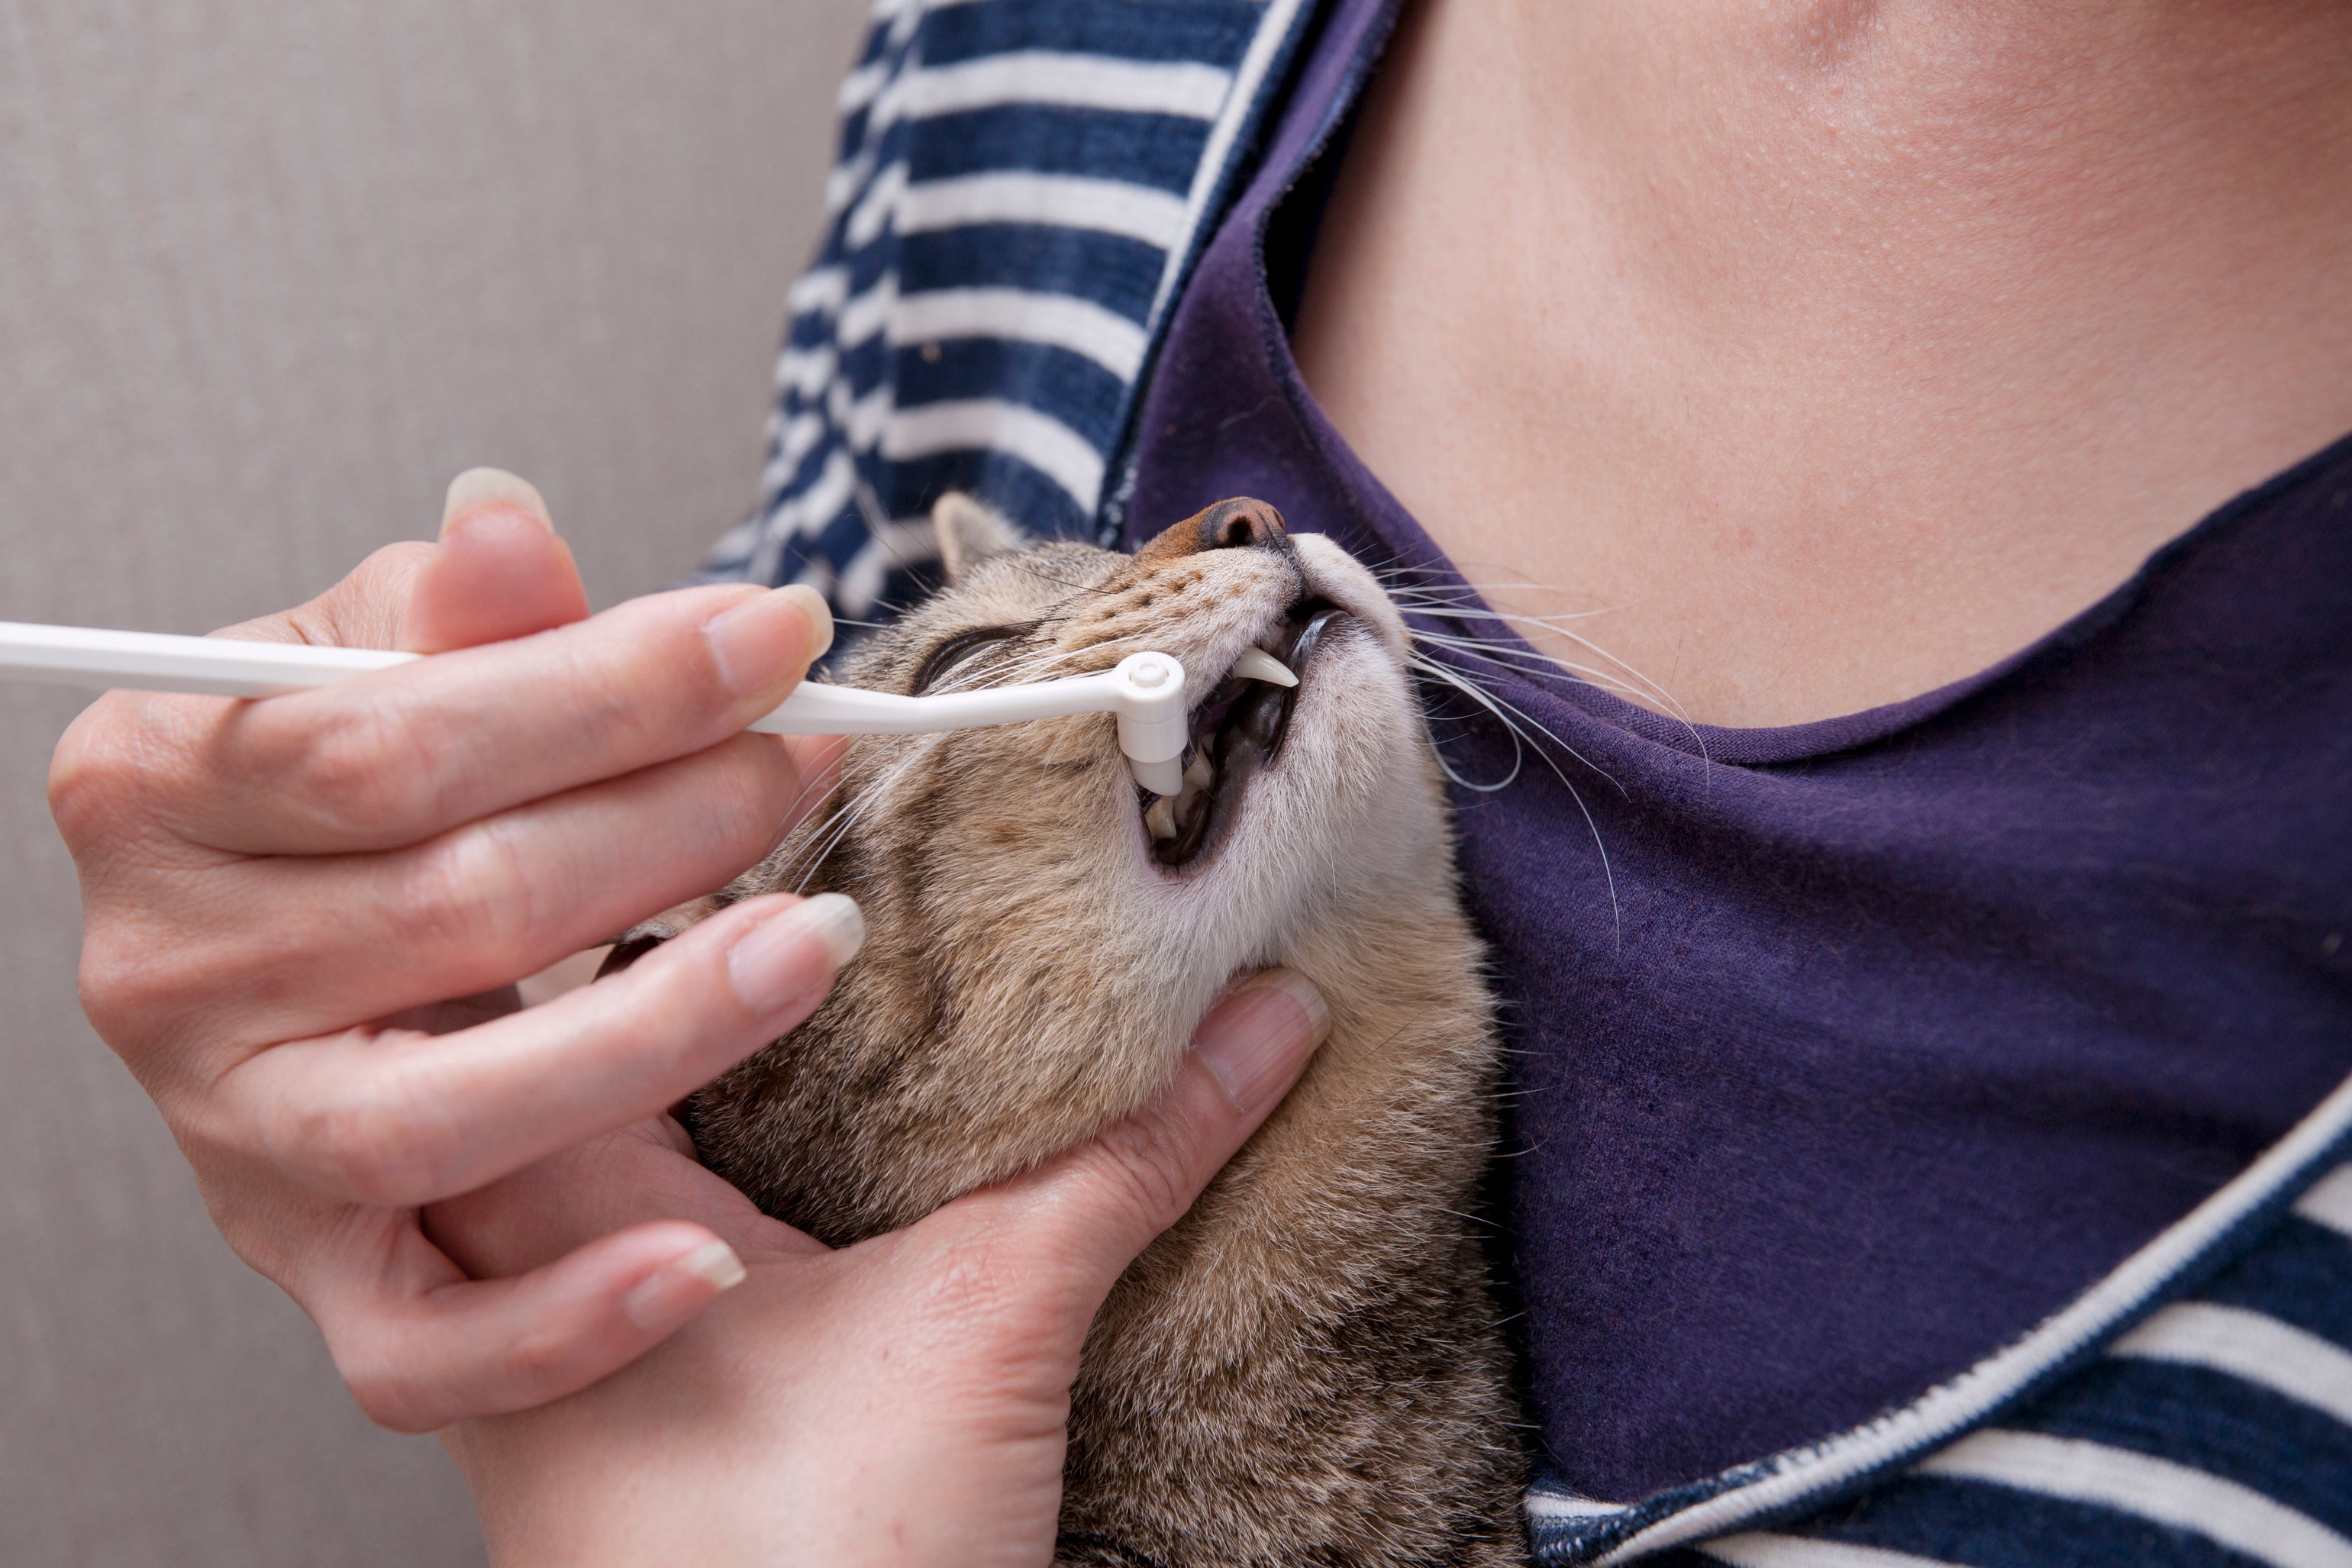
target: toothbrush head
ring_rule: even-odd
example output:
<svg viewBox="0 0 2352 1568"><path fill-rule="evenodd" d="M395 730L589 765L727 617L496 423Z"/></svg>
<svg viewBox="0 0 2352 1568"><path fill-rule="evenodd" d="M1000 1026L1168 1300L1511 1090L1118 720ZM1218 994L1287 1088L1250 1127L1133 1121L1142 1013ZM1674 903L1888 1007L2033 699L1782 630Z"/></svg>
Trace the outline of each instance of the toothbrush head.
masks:
<svg viewBox="0 0 2352 1568"><path fill-rule="evenodd" d="M1115 685L1118 745L1139 785L1160 795L1173 796L1181 789L1181 757L1189 740L1184 672L1180 662L1162 652L1141 652L1123 659L1111 673Z"/></svg>

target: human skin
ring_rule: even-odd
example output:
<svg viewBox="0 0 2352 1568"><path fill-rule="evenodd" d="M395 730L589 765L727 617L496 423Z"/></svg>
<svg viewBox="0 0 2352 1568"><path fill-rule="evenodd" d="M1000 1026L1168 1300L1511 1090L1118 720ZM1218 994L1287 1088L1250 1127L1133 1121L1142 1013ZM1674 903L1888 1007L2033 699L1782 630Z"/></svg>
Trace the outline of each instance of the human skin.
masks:
<svg viewBox="0 0 2352 1568"><path fill-rule="evenodd" d="M862 932L847 900L766 898L734 906L596 984L518 1013L511 979L726 878L758 858L829 778L829 745L732 734L795 683L827 627L821 601L737 588L658 597L596 625L536 492L507 475L461 478L438 546L383 552L317 603L237 632L435 652L526 637L436 666L437 682L384 680L256 704L117 694L85 713L58 749L51 799L85 881L85 1005L165 1112L231 1245L311 1312L362 1407L389 1426L441 1430L474 1492L494 1559L503 1563L1044 1562L1055 1538L1070 1386L1088 1322L1125 1266L1184 1209L1295 1081L1328 1023L1311 984L1283 970L1252 977L1211 1009L1172 1084L1145 1110L1017 1180L967 1195L906 1230L837 1252L767 1217L699 1163L665 1107L808 1016ZM726 1309L678 1331L726 1290Z"/></svg>
<svg viewBox="0 0 2352 1568"><path fill-rule="evenodd" d="M1845 0L1795 4L1421 0L1380 70L1318 240L1293 342L1306 381L1341 434L1475 584L1500 609L1531 616L1606 612L1567 626L1622 662L1528 625L1537 646L1626 683L1633 700L1722 725L1814 721L1908 697L1985 668L2095 601L2209 510L2352 429L2352 10L2331 0L2135 0L2105 5Z"/></svg>
<svg viewBox="0 0 2352 1568"><path fill-rule="evenodd" d="M443 1434L474 1492L494 1563L604 1563L1040 1564L1051 1557L1059 1508L1071 1387L1089 1321L1113 1283L1154 1236L1174 1221L1293 1083L1328 1020L1304 977L1277 970L1247 981L1209 1011L1187 1062L1153 1104L1066 1155L1008 1183L959 1197L911 1226L836 1251L760 1213L742 1194L695 1162L685 1132L666 1117L574 1150L430 1214L432 1233L479 1275L509 1273L597 1235L655 1216L692 1219L726 1237L750 1267L750 1279L645 1358L578 1394L528 1412L457 1424Z"/></svg>
<svg viewBox="0 0 2352 1568"><path fill-rule="evenodd" d="M236 636L445 653L423 664L257 703L126 692L110 693L76 720L56 750L49 800L80 876L86 927L80 981L86 1012L162 1110L226 1238L314 1318L357 1401L379 1423L425 1431L463 1415L528 1407L582 1387L659 1342L741 1272L707 1227L659 1220L605 1236L516 1278L473 1281L423 1234L420 1205L472 1190L590 1137L655 1114L812 1012L840 959L842 932L809 921L838 908L779 897L730 911L604 986L520 1013L512 982L730 876L764 852L828 778L829 747L737 732L794 686L831 631L822 603L805 590L701 589L642 600L591 620L572 560L527 484L478 472L455 485L441 542L386 549L310 605L236 628Z"/></svg>
<svg viewBox="0 0 2352 1568"><path fill-rule="evenodd" d="M1506 609L1613 611L1584 629L1656 684L1633 695L1717 723L1782 724L1906 696L1983 667L2088 604L2211 505L2351 426L2352 94L2341 5L2284 5L1643 6L1432 0L1384 66L1319 242L1296 341L1306 378L1348 438L1474 578L1545 582L1555 594L1496 591ZM325 1150L260 1135L255 1062L322 1070L268 1086L280 1101L372 1060L355 1036L389 1012L499 985L748 863L817 770L807 755L719 736L768 698L715 697L709 666L693 660L628 700L667 728L623 747L552 736L556 772L459 806L517 816L518 865L578 887L593 865L615 900L589 917L518 900L496 963L473 951L444 890L377 915L386 868L471 818L424 813L407 839L359 838L257 766L189 700L110 698L67 739L55 796L93 910L85 982L93 1016L166 1110L231 1241L311 1309L371 1413L405 1426L534 1405L584 1386L671 1331L628 1321L627 1293L722 1235L745 1254L752 1279L665 1355L590 1394L457 1436L496 1536L516 1552L564 1521L541 1484L565 1463L606 1464L615 1435L725 1431L740 1405L662 1405L666 1388L724 1389L696 1368L795 1364L796 1301L919 1324L921 1269L746 1235L707 1189L520 1283L470 1281L418 1223L415 1204L505 1175L515 1214L561 1210L567 1239L643 1211L605 1209L570 1161L661 1156L657 1108L778 1030L735 1009L715 965L677 1003L706 1006L650 1073L611 1053L559 1125L476 1085L466 1053L404 1037L426 1093L322 1119ZM460 647L576 619L527 530L492 550L458 526L440 555L382 558L307 618L310 636L380 645L397 625L449 626L418 646ZM436 1233L488 1276L539 1258L455 1207ZM435 748L400 743L399 718L437 712L432 695L391 705L391 750L344 779L412 777ZM584 1062L588 1006L550 1019L539 1060ZM562 679L499 679L516 714L580 698ZM716 795L723 844L660 840ZM275 700L295 756L322 695ZM671 962L740 932L711 921L655 956ZM715 1279L673 1280L679 1321L710 1300ZM781 1453L819 1427L749 1426ZM460 1147L466 1159L409 1159L409 1141ZM899 1475L899 1500L922 1502L929 1478ZM1084 1292L1046 1293L1070 1322Z"/></svg>

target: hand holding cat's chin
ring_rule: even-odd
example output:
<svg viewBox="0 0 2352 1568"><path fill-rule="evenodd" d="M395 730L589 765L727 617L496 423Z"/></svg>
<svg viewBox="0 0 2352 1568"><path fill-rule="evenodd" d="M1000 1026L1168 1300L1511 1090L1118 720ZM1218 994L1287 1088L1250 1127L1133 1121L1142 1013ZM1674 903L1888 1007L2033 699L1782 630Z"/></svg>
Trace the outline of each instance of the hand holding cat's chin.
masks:
<svg viewBox="0 0 2352 1568"><path fill-rule="evenodd" d="M617 1226L687 1221L726 1238L748 1268L742 1280L661 1347L583 1392L530 1411L462 1423L443 1433L472 1489L495 1563L1047 1563L1054 1551L1070 1386L1093 1313L1125 1267L1183 1211L1293 1085L1328 1025L1321 1001L1303 977L1277 970L1230 994L1201 1024L1194 1052L1160 1099L1127 1121L1019 1179L960 1197L913 1226L837 1251L758 1213L740 1194L694 1163L683 1132L665 1117L570 1150L475 1195L428 1211L431 1234L478 1276L518 1271Z"/></svg>
<svg viewBox="0 0 2352 1568"><path fill-rule="evenodd" d="M793 687L831 633L822 604L805 590L698 589L638 600L591 619L580 579L536 492L513 477L478 470L452 485L441 542L389 547L310 605L233 629L240 638L411 649L442 656L330 688L251 703L116 691L87 710L58 746L50 803L82 879L86 924L81 994L91 1020L159 1104L226 1238L318 1321L355 1396L379 1422L417 1431L484 1410L520 1408L580 1388L658 1340L709 1299L706 1233L677 1224L605 1238L523 1280L477 1285L424 1237L415 1205L473 1188L599 1131L650 1114L806 1016L831 980L823 932L785 931L796 903L783 900L597 994L518 1013L510 984L756 861L824 775L822 751L737 732ZM747 997L736 956L764 952ZM667 1306L666 1319L629 1318L630 1301Z"/></svg>

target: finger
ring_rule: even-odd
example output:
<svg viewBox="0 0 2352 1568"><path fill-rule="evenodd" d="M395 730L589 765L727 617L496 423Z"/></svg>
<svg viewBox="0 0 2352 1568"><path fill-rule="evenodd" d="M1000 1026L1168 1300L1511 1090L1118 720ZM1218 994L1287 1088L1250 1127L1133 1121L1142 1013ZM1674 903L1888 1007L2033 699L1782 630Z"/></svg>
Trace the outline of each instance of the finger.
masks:
<svg viewBox="0 0 2352 1568"><path fill-rule="evenodd" d="M86 897L107 899L114 915L88 928L80 973L86 1005L104 1038L175 1042L159 1065L210 1081L261 1042L297 1039L348 1029L446 998L498 988L730 879L757 859L829 786L829 777L803 779L771 737L744 735L702 753L471 824L413 849L375 856L220 859L190 874L161 874L144 856L94 857L83 868Z"/></svg>
<svg viewBox="0 0 2352 1568"><path fill-rule="evenodd" d="M642 1121L560 1152L486 1187L432 1205L423 1213L424 1232L476 1279L525 1273L609 1233L659 1219L678 1219L700 1226L725 1240L746 1260L825 1254L824 1245L761 1214L743 1193L698 1163L689 1137L674 1119L665 1116Z"/></svg>
<svg viewBox="0 0 2352 1568"><path fill-rule="evenodd" d="M189 793L218 784L198 763L233 706L220 698L118 689L108 691L78 716L56 747L48 784L50 806L63 836L87 870L90 858L124 840L154 837L155 826L183 810ZM415 579L433 556L434 546L409 542L377 550L326 593L300 606L226 628L213 635L243 640L390 648Z"/></svg>
<svg viewBox="0 0 2352 1568"><path fill-rule="evenodd" d="M1062 1317L1080 1333L1113 1282L1155 1237L1174 1223L1290 1090L1329 1029L1328 1007L1311 982L1295 971L1276 968L1251 977L1210 1010L1196 1032L1192 1050L1168 1086L1151 1103L1077 1149L1030 1174L957 1201L922 1223L1023 1235L1043 1242L1032 1279L1068 1298Z"/></svg>
<svg viewBox="0 0 2352 1568"><path fill-rule="evenodd" d="M499 988L730 879L765 854L816 794L771 737L746 735L685 759L473 822L415 847L374 855L280 858L226 864L188 891L209 905L247 899L279 911L264 941L246 923L184 918L187 931L172 953L157 956L131 932L92 937L91 972L120 975L111 1007L120 1013L138 995L178 1010L172 1026L182 1038L246 1041L299 1039L352 1026L446 997ZM160 893L167 913L179 913L177 893ZM318 974L333 974L331 987L310 983Z"/></svg>
<svg viewBox="0 0 2352 1568"><path fill-rule="evenodd" d="M745 901L702 922L626 970L547 1004L452 1035L355 1034L267 1048L221 1077L209 1094L183 1095L184 1117L225 1147L257 1151L302 1186L364 1204L404 1208L472 1190L599 1133L656 1114L808 1016L863 939L863 921L852 900L831 893L805 900L780 895Z"/></svg>
<svg viewBox="0 0 2352 1568"><path fill-rule="evenodd" d="M690 1321L717 1296L746 1278L743 1264L725 1242L699 1226L660 1220L605 1236L549 1264L505 1280L468 1282L411 1226L394 1233L377 1275L344 1274L325 1289L298 1291L323 1331L341 1374L369 1417L397 1431L425 1432L460 1418L526 1409L575 1392L634 1360ZM423 1289L401 1289L422 1277Z"/></svg>
<svg viewBox="0 0 2352 1568"><path fill-rule="evenodd" d="M395 647L398 626L419 574L435 555L435 546L419 542L405 542L379 549L324 594L291 610L251 620L213 634L239 639L295 641L324 646L383 648ZM217 713L217 703L201 710Z"/></svg>
<svg viewBox="0 0 2352 1568"><path fill-rule="evenodd" d="M732 736L784 698L831 639L831 620L821 597L803 586L767 591L736 586L684 590L633 601L589 620L510 642L456 650L397 668L227 709L198 749L164 770L176 787L170 820L183 836L217 849L256 854L357 852L407 845L497 810L699 751Z"/></svg>
<svg viewBox="0 0 2352 1568"><path fill-rule="evenodd" d="M511 639L587 618L587 597L571 551L553 528L545 502L529 482L497 468L477 468L459 474L446 491L439 546L418 574L403 611L396 647L427 654Z"/></svg>
<svg viewBox="0 0 2352 1568"><path fill-rule="evenodd" d="M380 549L327 593L293 610L246 622L214 635L234 638L432 652L520 637L586 617L586 598L568 548L554 533L538 492L523 480L493 469L473 469L451 483L439 545L407 543ZM185 780L176 791L170 763L200 755L229 710L219 700L118 690L103 697L78 721L58 749L51 791L70 843L103 838L110 819L137 819L188 793Z"/></svg>

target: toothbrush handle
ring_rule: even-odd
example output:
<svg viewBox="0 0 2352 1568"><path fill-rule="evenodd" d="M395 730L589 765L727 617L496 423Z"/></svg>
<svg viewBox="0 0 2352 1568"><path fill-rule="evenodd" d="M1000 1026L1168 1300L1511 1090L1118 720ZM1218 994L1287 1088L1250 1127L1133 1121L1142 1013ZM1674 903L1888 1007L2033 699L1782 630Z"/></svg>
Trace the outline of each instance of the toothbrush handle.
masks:
<svg viewBox="0 0 2352 1568"><path fill-rule="evenodd" d="M413 661L421 656L413 653L0 622L0 676L55 683L255 697L318 687Z"/></svg>
<svg viewBox="0 0 2352 1568"><path fill-rule="evenodd" d="M1119 687L1114 670L1018 686L917 697L805 681L777 708L748 727L755 732L794 735L911 734L938 732L1024 720L1112 710Z"/></svg>
<svg viewBox="0 0 2352 1568"><path fill-rule="evenodd" d="M1163 654L1133 654L1110 671L1041 682L917 697L805 681L751 730L793 735L927 733L1034 719L1097 712L1118 713L1120 745L1144 783L1164 794L1176 793L1174 762L1186 742L1182 667ZM322 686L415 660L413 653L0 622L0 676L70 684L194 692L249 698Z"/></svg>
<svg viewBox="0 0 2352 1568"><path fill-rule="evenodd" d="M1188 740L1183 667L1162 653L1131 654L1112 670L1045 681L918 697L805 682L751 729L778 734L899 734L928 733L1027 720L1097 712L1116 713L1118 745L1139 784L1162 796L1176 795L1181 786L1179 760Z"/></svg>
<svg viewBox="0 0 2352 1568"><path fill-rule="evenodd" d="M413 653L0 622L0 675L60 683L253 697L318 687L415 660ZM793 735L937 732L982 724L1110 710L1115 671L1048 682L919 698L806 681L777 708L749 727L755 731Z"/></svg>

